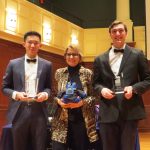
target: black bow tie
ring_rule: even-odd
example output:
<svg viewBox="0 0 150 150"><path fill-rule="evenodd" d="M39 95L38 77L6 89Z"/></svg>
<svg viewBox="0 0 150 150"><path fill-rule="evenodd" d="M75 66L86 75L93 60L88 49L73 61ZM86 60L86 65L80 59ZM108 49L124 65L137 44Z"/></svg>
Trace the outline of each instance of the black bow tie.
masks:
<svg viewBox="0 0 150 150"><path fill-rule="evenodd" d="M124 49L114 49L114 53L118 53L119 52L124 53Z"/></svg>
<svg viewBox="0 0 150 150"><path fill-rule="evenodd" d="M27 59L27 62L30 63L35 63L36 61L36 59Z"/></svg>

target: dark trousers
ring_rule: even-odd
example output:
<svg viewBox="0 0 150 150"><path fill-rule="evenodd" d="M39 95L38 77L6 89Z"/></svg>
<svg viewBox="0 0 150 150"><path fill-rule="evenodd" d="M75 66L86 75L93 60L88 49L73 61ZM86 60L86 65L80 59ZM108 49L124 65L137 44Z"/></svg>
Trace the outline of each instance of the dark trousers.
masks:
<svg viewBox="0 0 150 150"><path fill-rule="evenodd" d="M113 123L101 123L100 126L100 133L103 145L103 150L135 150L135 143L137 128L137 122L139 121L130 121L118 120L117 122Z"/></svg>
<svg viewBox="0 0 150 150"><path fill-rule="evenodd" d="M69 150L69 146L68 148L67 144L62 143L54 141L52 141L52 150Z"/></svg>
<svg viewBox="0 0 150 150"><path fill-rule="evenodd" d="M52 141L52 149L55 150L68 150L68 148L71 148L71 150L88 150L89 145L89 141L87 135L86 129L85 127L85 123L83 121L75 122L69 121L68 126L68 130L67 143L65 144L54 141Z"/></svg>
<svg viewBox="0 0 150 150"><path fill-rule="evenodd" d="M46 138L47 134L46 127L46 119L42 110L40 103L37 103L35 102L30 105L29 105L26 103L21 104L21 105L13 122L13 126L12 130L13 136L13 140L14 150L45 150L46 148Z"/></svg>

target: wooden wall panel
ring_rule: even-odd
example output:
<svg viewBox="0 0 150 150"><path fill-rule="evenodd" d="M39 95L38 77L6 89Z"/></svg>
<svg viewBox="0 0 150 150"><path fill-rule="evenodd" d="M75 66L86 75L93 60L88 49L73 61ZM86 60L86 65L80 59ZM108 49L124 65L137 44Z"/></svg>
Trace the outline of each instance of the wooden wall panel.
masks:
<svg viewBox="0 0 150 150"><path fill-rule="evenodd" d="M8 41L1 39L0 40L0 86L2 82L2 78L9 60L15 58L20 57L24 55L25 51L22 45ZM53 64L53 73L52 77L53 79L53 83L52 87L53 87L52 91L52 95L55 95L56 84L54 78L54 74L56 70L57 69L66 66L63 56L58 55L50 53L40 50L40 51L39 55L43 58L44 58L52 62ZM150 90L143 95L144 101L145 106L147 114L147 118L141 121L140 122L139 126L140 130L147 131L147 130L150 131L150 99L149 101L150 94ZM7 97L4 96L0 90L0 129L6 122L6 113L8 106L8 102ZM88 68L92 69L93 65L93 63L91 62L84 62L83 65Z"/></svg>
<svg viewBox="0 0 150 150"><path fill-rule="evenodd" d="M11 42L8 42L4 40L0 39L0 83L1 85L3 75L6 69L6 67L10 59L16 58L18 57L24 53L24 49L22 49L22 46ZM3 107L5 108L8 104L7 100L6 99L2 94L0 90L0 108Z"/></svg>
<svg viewBox="0 0 150 150"><path fill-rule="evenodd" d="M146 112L147 116L146 114L146 119L140 120L139 123L139 130L141 131L145 131L143 132L148 131L150 131L150 90L148 91L143 95L143 99ZM90 63L86 62L85 64L84 62L84 66L88 68L92 69L93 65L94 64ZM150 65L150 60L149 62L149 67Z"/></svg>
<svg viewBox="0 0 150 150"><path fill-rule="evenodd" d="M7 41L0 39L0 83L2 82L2 78L5 72L7 66L9 62L9 60L23 56L25 52L24 47L20 44L15 43ZM65 66L65 62L63 56L57 55L40 50L39 54L41 57L46 59L52 62L53 64L53 79L54 77L54 73L57 68L63 67ZM7 107L8 103L6 99L1 92L0 90L0 108L3 107ZM53 81L54 83L54 80Z"/></svg>
<svg viewBox="0 0 150 150"><path fill-rule="evenodd" d="M4 116L6 116L7 108L5 109L0 108L0 137L1 135L2 127L4 126L6 121L6 117Z"/></svg>
<svg viewBox="0 0 150 150"><path fill-rule="evenodd" d="M2 78L5 72L7 66L9 62L9 60L23 56L25 54L25 50L23 46L20 44L15 43L1 39L0 40L0 88L2 83ZM46 59L52 62L53 64L53 68L52 73L53 71L52 78L54 79L54 73L57 68L63 67L65 66L65 62L63 56L57 55L40 50L39 54L41 57ZM6 114L8 106L8 101L7 97L2 94L1 89L0 91L0 134L1 132L1 128L5 123L6 125ZM54 91L55 87L55 80L52 80L53 82L52 88L53 86L52 95L56 94L55 93Z"/></svg>
<svg viewBox="0 0 150 150"><path fill-rule="evenodd" d="M146 115L146 119L140 121L139 124L139 129L142 131L150 131L150 90L146 92L143 96L144 104L147 116Z"/></svg>
<svg viewBox="0 0 150 150"><path fill-rule="evenodd" d="M150 131L150 90L148 91L143 95L143 99L146 112L146 114L147 114L145 119L139 121L139 130L141 131L145 131L143 132L148 131ZM89 62L84 63L86 62L83 63L85 67L92 69L93 69L93 63ZM135 46L131 44L132 45L128 44L131 46ZM149 62L149 67L150 65L150 60ZM134 42L133 44L135 44Z"/></svg>

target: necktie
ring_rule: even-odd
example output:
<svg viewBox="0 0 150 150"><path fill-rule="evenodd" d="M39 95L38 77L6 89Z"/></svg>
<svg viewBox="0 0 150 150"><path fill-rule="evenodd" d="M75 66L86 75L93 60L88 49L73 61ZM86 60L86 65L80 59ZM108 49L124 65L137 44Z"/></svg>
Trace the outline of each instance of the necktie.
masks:
<svg viewBox="0 0 150 150"><path fill-rule="evenodd" d="M27 62L30 63L35 63L36 61L36 59L27 59Z"/></svg>
<svg viewBox="0 0 150 150"><path fill-rule="evenodd" d="M114 53L118 53L119 52L124 53L124 49L114 49Z"/></svg>

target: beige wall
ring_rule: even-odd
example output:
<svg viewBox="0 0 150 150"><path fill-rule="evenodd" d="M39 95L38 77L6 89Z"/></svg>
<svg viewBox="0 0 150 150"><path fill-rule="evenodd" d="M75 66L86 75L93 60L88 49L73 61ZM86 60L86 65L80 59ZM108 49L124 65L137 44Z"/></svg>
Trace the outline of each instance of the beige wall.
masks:
<svg viewBox="0 0 150 150"><path fill-rule="evenodd" d="M148 59L150 59L150 0L147 0L145 1L146 5L145 3L146 7L146 40L147 54Z"/></svg>
<svg viewBox="0 0 150 150"><path fill-rule="evenodd" d="M71 38L71 34L73 33L77 35L79 40L80 46L83 50L83 29L59 17L25 0L0 0L0 28L0 37L6 39L19 43L22 42L22 38L25 32L29 31L30 30L34 30L40 32L42 35L43 29L43 24L45 23L49 24L52 30L52 38L50 42L51 43L44 44L43 48L44 50L56 53L63 54L65 48L70 44ZM9 8L16 10L17 16L17 28L15 32L11 32L11 36L6 29L5 19L7 13L6 9L11 9ZM14 38L17 37L19 38Z"/></svg>
<svg viewBox="0 0 150 150"><path fill-rule="evenodd" d="M83 59L88 60L92 61L95 56L102 53L110 47L111 40L109 36L108 29L106 28L99 28L95 29L85 29L84 32L84 54L85 58Z"/></svg>
<svg viewBox="0 0 150 150"><path fill-rule="evenodd" d="M145 43L146 45L145 40L145 26L141 26L137 27L134 27L134 39L136 43L135 47L140 49L144 51L145 53Z"/></svg>
<svg viewBox="0 0 150 150"><path fill-rule="evenodd" d="M84 29L69 22L43 9L25 0L0 0L0 34L0 38L1 38L19 43L23 42L22 41L22 38L25 32L31 30L35 30L41 33L42 35L43 29L43 24L47 22L50 26L52 31L52 38L50 42L48 43L43 43L43 47L42 48L43 50L58 54L63 55L65 49L71 42L71 35L74 34L78 37L79 45L79 46L84 57L83 60L86 61L93 61L94 57L97 55L102 53L110 47L111 40L109 37L108 30L107 28L85 29ZM11 32L11 33L6 30L6 17L7 11L5 10L9 8L12 8L16 10L17 16L17 28L15 32ZM136 47L143 49L145 52L145 27L135 27L134 29L134 33L135 37Z"/></svg>
<svg viewBox="0 0 150 150"><path fill-rule="evenodd" d="M109 48L111 43L111 40L109 36L108 28L101 28L97 29L85 29L84 32L84 52L85 60L89 60L92 61L95 56L101 54ZM144 26L140 26L138 27L134 27L134 39L136 43L135 47L140 49L144 51L145 53L145 28ZM133 42L131 41L126 41L129 42Z"/></svg>

